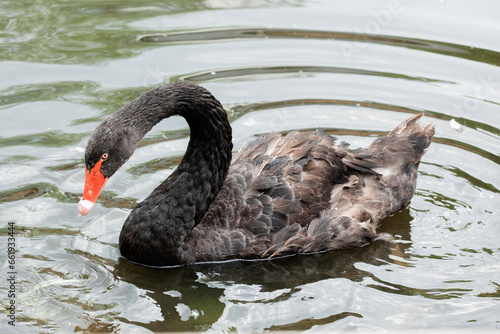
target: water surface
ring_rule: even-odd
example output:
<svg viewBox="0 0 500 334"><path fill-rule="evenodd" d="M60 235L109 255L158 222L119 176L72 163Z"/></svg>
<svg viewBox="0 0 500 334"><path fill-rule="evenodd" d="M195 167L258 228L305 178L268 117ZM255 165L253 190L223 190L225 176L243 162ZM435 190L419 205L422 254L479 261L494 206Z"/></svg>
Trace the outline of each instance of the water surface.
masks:
<svg viewBox="0 0 500 334"><path fill-rule="evenodd" d="M500 229L497 216L500 200L500 17L500 5L493 1L326 1L181 1L132 3L128 1L41 1L31 2L8 1L0 5L0 221L2 245L7 244L8 222L16 222L17 313L15 332L2 314L0 332L32 333L93 332L146 333L159 331L258 332L279 330L376 332L409 330L492 331L500 330ZM120 258L117 243L122 224L131 209L172 172L186 148L189 132L183 118L173 118L156 126L145 138L130 161L109 181L92 213L82 219L76 208L84 183L83 152L92 130L108 115L153 86L184 79L206 87L224 104L232 123L235 147L263 133L321 128L356 147L366 145L414 113L426 112L423 121L436 124L437 135L420 166L417 192L409 207L385 220L379 230L395 238L393 242L378 240L363 248L267 261L211 264L161 271L134 266ZM1 250L0 302L4 308L11 303L5 278L9 269L6 249Z"/></svg>

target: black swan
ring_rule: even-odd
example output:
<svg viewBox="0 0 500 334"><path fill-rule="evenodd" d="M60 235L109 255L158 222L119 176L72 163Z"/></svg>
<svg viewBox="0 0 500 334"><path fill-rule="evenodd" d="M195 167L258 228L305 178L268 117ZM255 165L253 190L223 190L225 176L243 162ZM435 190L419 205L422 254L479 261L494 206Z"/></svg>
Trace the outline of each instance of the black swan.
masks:
<svg viewBox="0 0 500 334"><path fill-rule="evenodd" d="M335 138L320 130L301 133L293 131L284 136L272 132L243 146L232 158L232 131L225 111L219 101L204 88L184 81L160 86L144 93L104 120L91 135L85 153L86 178L83 196L78 205L79 212L84 215L88 214L107 180L128 160L145 134L158 122L173 115L185 117L190 128L190 139L185 155L175 171L132 211L125 222L119 238L119 245L122 256L132 262L148 266L169 266L235 259L261 259L300 253L312 253L327 250L362 246L377 236L376 229L381 220L408 205L415 191L418 165L435 132L433 124L422 126L417 123L423 114L414 115L399 125L386 136L377 138L368 148L350 149L346 142L335 145Z"/></svg>

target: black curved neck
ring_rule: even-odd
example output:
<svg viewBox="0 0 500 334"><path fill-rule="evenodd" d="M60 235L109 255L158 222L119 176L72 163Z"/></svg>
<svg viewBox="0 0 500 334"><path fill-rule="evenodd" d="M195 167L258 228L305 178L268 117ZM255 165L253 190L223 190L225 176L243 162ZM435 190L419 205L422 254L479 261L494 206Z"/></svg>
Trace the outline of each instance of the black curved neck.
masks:
<svg viewBox="0 0 500 334"><path fill-rule="evenodd" d="M124 224L120 238L120 249L123 256L132 261L143 264L157 266L171 265L179 263L182 256L182 246L187 235L203 218L208 208L219 192L229 169L232 149L231 130L226 113L220 103L207 91L200 87L185 83L180 83L166 87L162 86L140 97L141 103L131 106L136 110L128 113L135 118L130 124L135 125L137 135L143 135L164 118L177 114L185 118L190 127L191 137L184 157L175 171L142 202L134 209ZM159 93L163 93L162 98L158 99Z"/></svg>

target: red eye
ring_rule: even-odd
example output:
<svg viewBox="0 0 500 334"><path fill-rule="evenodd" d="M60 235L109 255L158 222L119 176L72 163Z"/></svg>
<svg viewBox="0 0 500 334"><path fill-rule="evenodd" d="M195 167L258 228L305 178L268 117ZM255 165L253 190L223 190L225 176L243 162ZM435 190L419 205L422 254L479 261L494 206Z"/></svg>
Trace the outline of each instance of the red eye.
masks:
<svg viewBox="0 0 500 334"><path fill-rule="evenodd" d="M109 155L107 154L109 153L104 153L103 155L102 153L101 160L103 160L103 161L107 159Z"/></svg>

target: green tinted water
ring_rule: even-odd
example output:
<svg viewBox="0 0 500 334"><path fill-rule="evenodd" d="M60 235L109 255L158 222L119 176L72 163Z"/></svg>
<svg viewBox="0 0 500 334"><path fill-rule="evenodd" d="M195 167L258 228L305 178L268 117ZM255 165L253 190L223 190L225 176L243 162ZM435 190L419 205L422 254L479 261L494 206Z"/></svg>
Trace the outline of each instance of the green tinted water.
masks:
<svg viewBox="0 0 500 334"><path fill-rule="evenodd" d="M15 222L16 264L16 297L9 298L7 249L1 250L0 302L4 308L16 301L16 328L8 325L7 311L0 321L0 332L102 332L147 333L153 331L263 332L268 330L357 331L449 330L494 331L500 327L500 229L496 215L500 201L500 43L499 5L492 1L206 1L133 2L125 1L10 1L0 4L0 226L2 245L8 244L9 222ZM154 85L185 79L207 87L225 105L233 126L235 148L258 135L269 132L320 128L356 146L364 146L413 113L426 112L425 122L436 123L437 137L421 163L417 192L410 207L385 220L379 231L393 235L395 242L378 241L359 249L263 262L241 262L206 265L163 271L137 267L121 259L117 247L119 231L130 210L174 170L187 145L189 132L183 119L173 118L153 128L131 159L108 183L91 215L82 218L75 209L83 189L83 154L89 135L101 120Z"/></svg>

